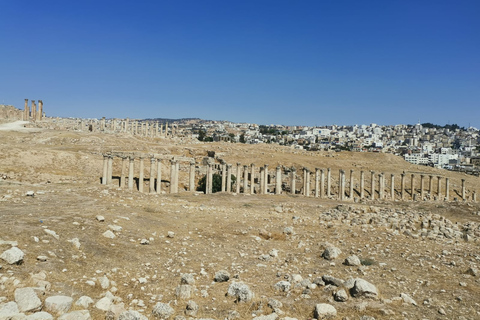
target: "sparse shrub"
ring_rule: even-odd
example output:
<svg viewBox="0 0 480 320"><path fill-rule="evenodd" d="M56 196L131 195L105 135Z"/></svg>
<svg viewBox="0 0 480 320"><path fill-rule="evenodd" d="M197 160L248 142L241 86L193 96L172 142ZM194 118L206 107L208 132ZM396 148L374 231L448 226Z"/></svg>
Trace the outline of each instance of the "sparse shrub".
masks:
<svg viewBox="0 0 480 320"><path fill-rule="evenodd" d="M361 265L368 266L374 265L378 263L374 260L370 258L362 258L360 259Z"/></svg>

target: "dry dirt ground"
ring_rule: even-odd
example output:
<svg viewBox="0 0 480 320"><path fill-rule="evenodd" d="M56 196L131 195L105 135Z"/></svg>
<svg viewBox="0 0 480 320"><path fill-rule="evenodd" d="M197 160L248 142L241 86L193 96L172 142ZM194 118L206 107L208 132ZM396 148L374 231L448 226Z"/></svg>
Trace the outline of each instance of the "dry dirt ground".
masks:
<svg viewBox="0 0 480 320"><path fill-rule="evenodd" d="M75 302L82 296L89 296L95 302L86 308L92 319L116 319L123 309L138 311L149 319L157 319L152 313L157 302L169 303L175 313L169 318L253 319L262 315L278 318L310 319L316 317L315 306L320 303L332 304L337 312L335 319L429 319L480 319L479 203L419 201L366 201L357 203L327 199L308 198L298 195L252 195L219 193L210 195L182 191L178 194L145 194L100 184L103 151L131 151L183 155L196 158L198 164L210 149L229 163L281 165L302 167L385 171L391 173L423 171L451 177L453 189L458 188L461 178L465 178L470 189L479 189L479 178L413 166L392 155L349 153L309 153L271 145L252 146L222 143L199 143L182 139L156 139L95 133L43 130L32 132L0 131L0 253L10 248L13 240L25 254L22 264L10 264L0 259L0 309L8 302L15 301L14 292L18 287L44 287L36 291L44 307L46 298L58 295L71 296ZM377 287L378 295L354 297L351 288L352 279L362 278ZM226 294L232 282L244 282L254 294L252 300L241 302ZM195 282L180 295L176 292L183 274L192 274ZM321 256L327 246L342 250L337 258L328 260ZM110 297L111 311L100 309L94 305L104 296ZM228 282L214 282L214 275L222 269L231 274ZM195 316L184 314L189 300L195 301L199 308ZM344 265L344 260L352 255L358 256L362 263L357 266ZM347 301L335 301L335 293L346 287ZM281 281L287 281L292 287L284 292L274 286ZM115 236L112 240L102 235L110 229ZM401 293L410 296L415 302L400 297ZM187 181L187 172L182 172L181 181ZM70 310L86 309L74 304ZM273 307L272 298L281 303ZM116 163L113 175L120 170ZM32 190L35 196L26 196Z"/></svg>

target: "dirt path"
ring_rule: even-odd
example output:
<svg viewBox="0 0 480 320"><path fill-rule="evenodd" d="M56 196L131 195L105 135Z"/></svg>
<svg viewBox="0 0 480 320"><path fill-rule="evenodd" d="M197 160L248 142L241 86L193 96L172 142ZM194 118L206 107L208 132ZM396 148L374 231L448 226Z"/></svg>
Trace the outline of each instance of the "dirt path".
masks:
<svg viewBox="0 0 480 320"><path fill-rule="evenodd" d="M28 121L16 121L14 122L0 124L0 131L9 131L28 132L33 132L40 131L40 129L36 128L28 128L24 126L30 122Z"/></svg>

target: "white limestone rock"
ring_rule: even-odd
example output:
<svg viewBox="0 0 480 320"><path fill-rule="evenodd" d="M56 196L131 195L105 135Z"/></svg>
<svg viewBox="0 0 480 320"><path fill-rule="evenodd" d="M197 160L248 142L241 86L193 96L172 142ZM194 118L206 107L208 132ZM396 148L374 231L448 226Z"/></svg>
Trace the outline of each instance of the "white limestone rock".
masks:
<svg viewBox="0 0 480 320"><path fill-rule="evenodd" d="M52 314L43 311L39 312L26 316L25 320L52 320L55 318L51 315Z"/></svg>
<svg viewBox="0 0 480 320"><path fill-rule="evenodd" d="M33 289L35 288L28 287L24 288L20 288L16 289L14 295L18 308L20 312L32 312L37 311L41 309L42 303Z"/></svg>
<svg viewBox="0 0 480 320"><path fill-rule="evenodd" d="M92 320L92 318L88 310L76 310L78 311L74 311L67 313L66 313L56 319L59 320Z"/></svg>
<svg viewBox="0 0 480 320"><path fill-rule="evenodd" d="M47 234L52 236L53 237L57 240L59 240L59 236L55 231L47 229L43 229L46 234L47 232Z"/></svg>
<svg viewBox="0 0 480 320"><path fill-rule="evenodd" d="M195 285L195 280L193 274L186 273L181 275L181 284Z"/></svg>
<svg viewBox="0 0 480 320"><path fill-rule="evenodd" d="M274 286L275 289L284 292L288 292L291 288L291 283L287 281L278 281Z"/></svg>
<svg viewBox="0 0 480 320"><path fill-rule="evenodd" d="M106 221L105 220L104 216L100 215L97 215L96 217L97 221L102 222Z"/></svg>
<svg viewBox="0 0 480 320"><path fill-rule="evenodd" d="M0 256L0 258L7 262L9 264L21 264L23 261L25 255L23 251L16 247L13 247L3 252Z"/></svg>
<svg viewBox="0 0 480 320"><path fill-rule="evenodd" d="M65 296L52 296L45 299L45 309L50 312L54 314L61 315L69 311L70 308L72 304L73 300L71 297Z"/></svg>
<svg viewBox="0 0 480 320"><path fill-rule="evenodd" d="M103 311L107 312L110 308L112 305L112 298L107 296L106 296L97 301L97 302L95 305L96 308Z"/></svg>
<svg viewBox="0 0 480 320"><path fill-rule="evenodd" d="M147 320L149 319L145 316L138 312L133 310L129 310L124 312L119 315L118 320Z"/></svg>
<svg viewBox="0 0 480 320"><path fill-rule="evenodd" d="M365 280L358 278L357 278L353 287L351 291L353 297L358 297L377 298L378 296L378 291L376 287L372 284Z"/></svg>
<svg viewBox="0 0 480 320"><path fill-rule="evenodd" d="M176 289L176 297L179 299L189 299L191 296L192 288L190 285L182 284L184 285L179 285Z"/></svg>
<svg viewBox="0 0 480 320"><path fill-rule="evenodd" d="M114 233L110 230L108 230L101 235L106 238L113 239L116 237Z"/></svg>
<svg viewBox="0 0 480 320"><path fill-rule="evenodd" d="M323 303L321 303L316 305L315 310L315 317L318 319L326 319L336 317L337 313L337 312L334 306L329 304Z"/></svg>
<svg viewBox="0 0 480 320"><path fill-rule="evenodd" d="M8 302L8 303L2 304L0 304L0 319L11 319L13 316L21 314L20 313L16 302Z"/></svg>
<svg viewBox="0 0 480 320"><path fill-rule="evenodd" d="M361 264L361 262L358 256L354 255L348 256L345 260L344 264L348 266L360 266Z"/></svg>
<svg viewBox="0 0 480 320"><path fill-rule="evenodd" d="M108 278L109 277L103 276L98 279L100 285L102 289L108 289L110 285L110 282Z"/></svg>
<svg viewBox="0 0 480 320"><path fill-rule="evenodd" d="M174 309L168 304L159 302L153 307L152 314L155 318L164 319L169 319L174 313Z"/></svg>
<svg viewBox="0 0 480 320"><path fill-rule="evenodd" d="M346 302L348 300L348 296L347 292L343 289L339 289L341 290L336 291L334 295L334 297L335 301L340 302Z"/></svg>
<svg viewBox="0 0 480 320"><path fill-rule="evenodd" d="M74 238L70 240L67 241L73 244L76 248L76 249L80 249L81 245L79 240L78 238Z"/></svg>
<svg viewBox="0 0 480 320"><path fill-rule="evenodd" d="M250 290L249 286L241 282L234 282L230 284L226 295L235 297L237 302L247 302L251 300L254 296L253 292Z"/></svg>
<svg viewBox="0 0 480 320"><path fill-rule="evenodd" d="M220 270L215 273L214 280L216 282L226 282L230 279L230 275L228 271L224 270Z"/></svg>
<svg viewBox="0 0 480 320"><path fill-rule="evenodd" d="M328 260L332 260L338 257L342 252L340 249L333 246L330 246L326 248L322 254L322 257Z"/></svg>
<svg viewBox="0 0 480 320"><path fill-rule="evenodd" d="M93 299L88 296L81 296L75 303L75 305L81 307L85 309L88 309L90 305L94 303Z"/></svg>
<svg viewBox="0 0 480 320"><path fill-rule="evenodd" d="M278 315L275 313L273 313L269 315L264 315L258 316L252 319L253 320L276 320L278 319Z"/></svg>
<svg viewBox="0 0 480 320"><path fill-rule="evenodd" d="M404 293L401 293L400 296L405 303L410 304L417 306L417 304L415 300L408 295Z"/></svg>

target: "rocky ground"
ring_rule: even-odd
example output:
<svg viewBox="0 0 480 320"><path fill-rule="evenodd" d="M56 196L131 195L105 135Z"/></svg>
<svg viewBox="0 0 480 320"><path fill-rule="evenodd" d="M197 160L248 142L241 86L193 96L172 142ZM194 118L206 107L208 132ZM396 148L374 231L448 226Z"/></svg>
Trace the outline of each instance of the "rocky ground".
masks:
<svg viewBox="0 0 480 320"><path fill-rule="evenodd" d="M0 291L0 319L318 319L480 319L480 250L480 204L455 202L369 201L356 203L289 195L202 194L183 192L176 194L143 194L100 184L102 165L101 151L107 147L127 150L152 149L198 157L203 156L206 149L214 149L230 161L250 159L295 163L335 160L345 166L367 167L373 156L345 153L317 158L307 154L264 146L249 147L229 144L200 144L177 140L142 140L125 136L112 137L81 133L45 131L41 132L0 132L1 153L0 158ZM402 162L388 155L375 155L380 158L371 166L385 165L401 173ZM479 184L476 177L468 177L470 185Z"/></svg>

